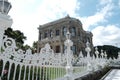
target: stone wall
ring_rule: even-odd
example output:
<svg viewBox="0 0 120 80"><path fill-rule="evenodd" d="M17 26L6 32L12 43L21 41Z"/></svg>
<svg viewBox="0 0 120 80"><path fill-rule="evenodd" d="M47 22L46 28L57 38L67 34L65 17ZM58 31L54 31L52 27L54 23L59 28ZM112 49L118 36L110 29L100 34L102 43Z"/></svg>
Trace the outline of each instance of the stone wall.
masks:
<svg viewBox="0 0 120 80"><path fill-rule="evenodd" d="M104 68L104 69L93 72L85 75L77 79L74 80L100 80L110 69L110 67L107 68Z"/></svg>
<svg viewBox="0 0 120 80"><path fill-rule="evenodd" d="M60 53L63 53L65 48L64 46L64 42L66 39L66 34L65 34L68 30L71 34L71 39L73 42L73 50L74 48L73 53L75 54L79 54L80 51L83 51L84 54L84 50L86 46L86 42L89 41L91 48L92 50L93 45L92 40L92 36L93 36L91 32L83 30L83 27L81 21L75 18L72 18L68 16L65 17L60 19L43 25L40 25L38 29L39 31L38 47L37 51L39 52L42 47L44 47L45 44L48 43L50 44L52 49L56 52L59 52L60 50ZM59 50L57 49L60 48Z"/></svg>

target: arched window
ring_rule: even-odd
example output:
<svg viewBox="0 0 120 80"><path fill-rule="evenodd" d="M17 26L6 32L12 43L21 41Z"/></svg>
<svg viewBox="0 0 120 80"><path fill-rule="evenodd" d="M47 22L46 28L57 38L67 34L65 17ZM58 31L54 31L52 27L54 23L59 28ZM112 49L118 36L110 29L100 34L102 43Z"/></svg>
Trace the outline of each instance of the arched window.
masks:
<svg viewBox="0 0 120 80"><path fill-rule="evenodd" d="M48 37L48 33L47 30L44 34L44 38L47 38Z"/></svg>
<svg viewBox="0 0 120 80"><path fill-rule="evenodd" d="M80 36L80 28L76 29L78 30L78 36Z"/></svg>
<svg viewBox="0 0 120 80"><path fill-rule="evenodd" d="M60 29L56 30L56 36L59 36L60 34L60 30L58 30Z"/></svg>
<svg viewBox="0 0 120 80"><path fill-rule="evenodd" d="M51 39L53 36L53 32L54 31L50 30L50 35Z"/></svg>
<svg viewBox="0 0 120 80"><path fill-rule="evenodd" d="M87 39L88 42L91 42L89 36Z"/></svg>
<svg viewBox="0 0 120 80"><path fill-rule="evenodd" d="M42 34L40 32L39 34L39 40L43 39L42 38Z"/></svg>
<svg viewBox="0 0 120 80"><path fill-rule="evenodd" d="M63 27L63 35L66 36L67 30L67 28L65 27Z"/></svg>
<svg viewBox="0 0 120 80"><path fill-rule="evenodd" d="M58 46L60 45L56 46L56 53L60 53L60 46Z"/></svg>
<svg viewBox="0 0 120 80"><path fill-rule="evenodd" d="M77 28L73 27L71 29L71 36L75 36L76 34L76 29Z"/></svg>
<svg viewBox="0 0 120 80"><path fill-rule="evenodd" d="M73 54L76 54L76 46L74 45L70 48L72 48Z"/></svg>

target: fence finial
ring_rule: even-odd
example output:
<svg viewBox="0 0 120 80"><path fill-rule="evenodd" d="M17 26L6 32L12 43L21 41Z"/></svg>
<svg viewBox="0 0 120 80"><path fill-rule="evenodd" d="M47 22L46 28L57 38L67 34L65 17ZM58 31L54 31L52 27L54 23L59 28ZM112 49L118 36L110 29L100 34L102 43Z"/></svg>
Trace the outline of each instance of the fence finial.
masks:
<svg viewBox="0 0 120 80"><path fill-rule="evenodd" d="M69 39L70 39L71 35L69 31L67 31L66 38Z"/></svg>
<svg viewBox="0 0 120 80"><path fill-rule="evenodd" d="M67 32L66 36L67 40L64 43L67 48L66 52L67 51L66 58L67 58L67 65L66 65L66 75L65 76L67 78L67 80L73 80L72 73L73 71L72 63L71 63L72 62L72 57L71 56L74 56L72 55L71 47L73 45L73 42L70 40L70 34L69 31ZM70 57L69 57L70 56Z"/></svg>

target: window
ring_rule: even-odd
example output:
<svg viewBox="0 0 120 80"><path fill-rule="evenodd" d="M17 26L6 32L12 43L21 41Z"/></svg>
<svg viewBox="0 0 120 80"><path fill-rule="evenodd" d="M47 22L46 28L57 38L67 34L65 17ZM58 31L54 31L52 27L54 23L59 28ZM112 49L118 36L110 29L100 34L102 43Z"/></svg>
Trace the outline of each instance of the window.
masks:
<svg viewBox="0 0 120 80"><path fill-rule="evenodd" d="M60 34L60 30L56 30L56 36L59 36Z"/></svg>
<svg viewBox="0 0 120 80"><path fill-rule="evenodd" d="M53 37L53 32L54 31L50 30L50 37Z"/></svg>
<svg viewBox="0 0 120 80"><path fill-rule="evenodd" d="M43 39L42 38L42 34L40 32L39 36L39 40Z"/></svg>
<svg viewBox="0 0 120 80"><path fill-rule="evenodd" d="M41 48L39 48L38 51L39 53L41 50Z"/></svg>
<svg viewBox="0 0 120 80"><path fill-rule="evenodd" d="M78 36L80 36L80 28L78 28Z"/></svg>
<svg viewBox="0 0 120 80"><path fill-rule="evenodd" d="M51 49L53 49L53 46L50 46Z"/></svg>
<svg viewBox="0 0 120 80"><path fill-rule="evenodd" d="M46 31L44 34L44 38L47 38L48 34Z"/></svg>
<svg viewBox="0 0 120 80"><path fill-rule="evenodd" d="M90 44L90 38L88 36L87 40Z"/></svg>
<svg viewBox="0 0 120 80"><path fill-rule="evenodd" d="M56 53L60 53L60 46L56 46Z"/></svg>
<svg viewBox="0 0 120 80"><path fill-rule="evenodd" d="M76 34L76 30L75 29L77 28L73 27L71 29L71 36L75 36Z"/></svg>
<svg viewBox="0 0 120 80"><path fill-rule="evenodd" d="M72 48L73 54L76 54L76 46L74 45L70 48Z"/></svg>
<svg viewBox="0 0 120 80"><path fill-rule="evenodd" d="M65 27L63 27L63 35L66 36L67 30L67 28Z"/></svg>

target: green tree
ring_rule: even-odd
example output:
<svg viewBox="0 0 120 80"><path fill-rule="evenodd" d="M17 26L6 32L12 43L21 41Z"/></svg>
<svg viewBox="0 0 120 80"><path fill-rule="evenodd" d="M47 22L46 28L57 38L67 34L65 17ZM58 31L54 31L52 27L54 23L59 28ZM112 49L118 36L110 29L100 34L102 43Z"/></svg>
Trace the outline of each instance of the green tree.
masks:
<svg viewBox="0 0 120 80"><path fill-rule="evenodd" d="M25 44L27 45L22 46L22 48L23 50L32 49L29 45Z"/></svg>
<svg viewBox="0 0 120 80"><path fill-rule="evenodd" d="M17 30L13 30L12 28L7 28L9 29L5 30L5 35L7 35L9 37L13 38L15 41L18 48L22 48L24 43L24 40L26 40L26 36L24 36L24 35L21 31Z"/></svg>
<svg viewBox="0 0 120 80"><path fill-rule="evenodd" d="M101 52L101 50L106 51L108 59L109 58L111 57L112 58L117 58L118 57L118 53L120 50L120 48L110 45L104 45L102 46L97 46L99 52Z"/></svg>
<svg viewBox="0 0 120 80"><path fill-rule="evenodd" d="M38 41L34 41L33 44L32 48L33 46L33 48L37 48L37 45Z"/></svg>
<svg viewBox="0 0 120 80"><path fill-rule="evenodd" d="M32 47L33 52L37 52L37 47L38 41L34 41Z"/></svg>

